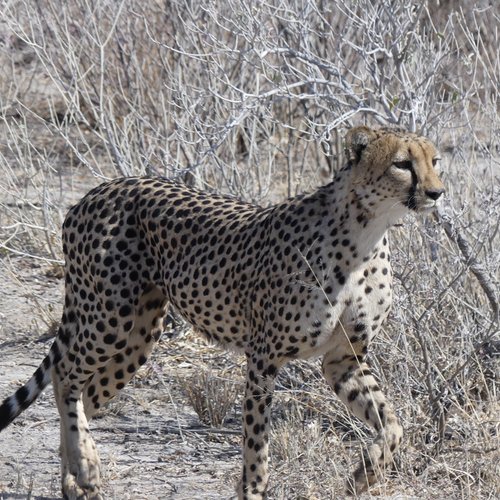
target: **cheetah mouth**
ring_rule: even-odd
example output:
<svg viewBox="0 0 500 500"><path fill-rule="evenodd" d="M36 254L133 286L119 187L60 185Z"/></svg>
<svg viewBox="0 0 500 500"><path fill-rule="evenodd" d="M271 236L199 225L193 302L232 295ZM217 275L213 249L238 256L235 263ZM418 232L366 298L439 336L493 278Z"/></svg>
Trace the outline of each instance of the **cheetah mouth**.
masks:
<svg viewBox="0 0 500 500"><path fill-rule="evenodd" d="M433 204L427 204L423 206L418 209L418 212L424 214L433 212L437 207L437 204L435 203L431 203Z"/></svg>
<svg viewBox="0 0 500 500"><path fill-rule="evenodd" d="M407 197L404 203L405 206L409 209L415 211L419 211L419 205L417 202L416 190L415 185L412 185L407 194Z"/></svg>
<svg viewBox="0 0 500 500"><path fill-rule="evenodd" d="M418 213L423 214L429 213L433 211L437 208L437 202L435 201L426 201L420 204L415 203L415 207L409 207L413 210Z"/></svg>

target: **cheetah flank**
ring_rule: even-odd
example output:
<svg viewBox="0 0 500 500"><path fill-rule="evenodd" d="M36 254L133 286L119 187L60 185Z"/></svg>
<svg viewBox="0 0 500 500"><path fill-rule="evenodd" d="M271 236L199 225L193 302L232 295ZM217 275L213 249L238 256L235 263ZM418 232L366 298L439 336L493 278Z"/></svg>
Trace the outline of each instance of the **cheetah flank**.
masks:
<svg viewBox="0 0 500 500"><path fill-rule="evenodd" d="M445 189L434 169L439 155L430 140L402 131L356 127L346 135L347 164L329 185L268 208L255 207L224 196L202 192L159 178L122 178L94 188L69 212L63 226L63 248L66 262L64 311L58 334L49 352L28 383L0 406L0 430L31 404L52 379L61 425L62 493L68 499L102 499L99 457L88 427L88 419L124 386L146 361L160 332L168 303L206 337L226 347L243 351L248 362L243 411L243 469L237 490L239 499L265 499L268 480L269 417L275 379L279 369L289 360L323 356L322 373L335 392L354 414L373 427L378 434L346 485L350 494L364 491L390 465L403 435L396 416L375 380L365 359L368 347L390 310L392 281L387 230L408 211L423 212L433 208Z"/></svg>

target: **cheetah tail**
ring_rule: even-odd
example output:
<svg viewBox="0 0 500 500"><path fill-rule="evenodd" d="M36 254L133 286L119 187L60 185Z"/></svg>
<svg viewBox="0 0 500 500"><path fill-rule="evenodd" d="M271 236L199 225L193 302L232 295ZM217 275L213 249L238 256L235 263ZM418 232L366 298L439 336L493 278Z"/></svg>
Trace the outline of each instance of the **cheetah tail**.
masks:
<svg viewBox="0 0 500 500"><path fill-rule="evenodd" d="M5 399L0 406L0 431L6 427L21 413L34 402L51 380L51 367L58 363L61 357L57 340L52 345L48 354L27 383L16 391L13 395Z"/></svg>

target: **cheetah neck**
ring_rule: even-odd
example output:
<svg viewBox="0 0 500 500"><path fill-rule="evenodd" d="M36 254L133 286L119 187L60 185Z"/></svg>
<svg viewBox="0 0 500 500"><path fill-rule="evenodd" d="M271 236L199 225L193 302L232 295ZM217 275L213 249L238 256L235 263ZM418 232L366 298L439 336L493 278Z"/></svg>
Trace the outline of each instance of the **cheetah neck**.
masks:
<svg viewBox="0 0 500 500"><path fill-rule="evenodd" d="M322 237L323 257L331 262L333 257L344 270L353 269L370 259L380 248L386 239L387 231L396 221L387 212L372 210L364 206L361 199L352 187L350 169L344 169L337 176L333 182L317 191L317 205L328 205L328 214L318 208L317 212L322 220Z"/></svg>

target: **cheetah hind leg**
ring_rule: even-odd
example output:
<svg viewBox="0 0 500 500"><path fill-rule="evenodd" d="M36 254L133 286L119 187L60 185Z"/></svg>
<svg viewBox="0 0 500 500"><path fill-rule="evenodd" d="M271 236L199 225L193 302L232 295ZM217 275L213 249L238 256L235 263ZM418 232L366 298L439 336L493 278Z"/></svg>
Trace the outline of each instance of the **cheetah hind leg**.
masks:
<svg viewBox="0 0 500 500"><path fill-rule="evenodd" d="M53 374L54 390L61 418L61 446L62 490L65 498L72 500L102 500L99 456L89 430L87 422L104 403L116 394L134 375L139 367L144 364L151 352L155 341L159 336L165 312L165 300L156 287L143 294L137 306L132 329L121 342L118 350L114 344L113 351L106 361L102 360L90 376L82 374L76 377L70 375L71 384L68 390L67 377L75 368L67 359L63 359Z"/></svg>
<svg viewBox="0 0 500 500"><path fill-rule="evenodd" d="M52 373L54 392L61 419L60 425L61 437L60 453L61 457L62 490L64 498L68 500L103 500L100 490L101 486L100 467L100 462L94 442L90 434L86 417L83 408L81 389L79 393L78 383L73 383L70 391L64 391L64 380L54 370Z"/></svg>
<svg viewBox="0 0 500 500"><path fill-rule="evenodd" d="M133 378L137 371L148 359L163 329L163 320L167 313L167 302L156 288L141 298L134 321L134 326L127 339L124 347L118 352L103 366L89 378L85 386L83 397L85 413L89 419L97 412L102 405L112 398Z"/></svg>

